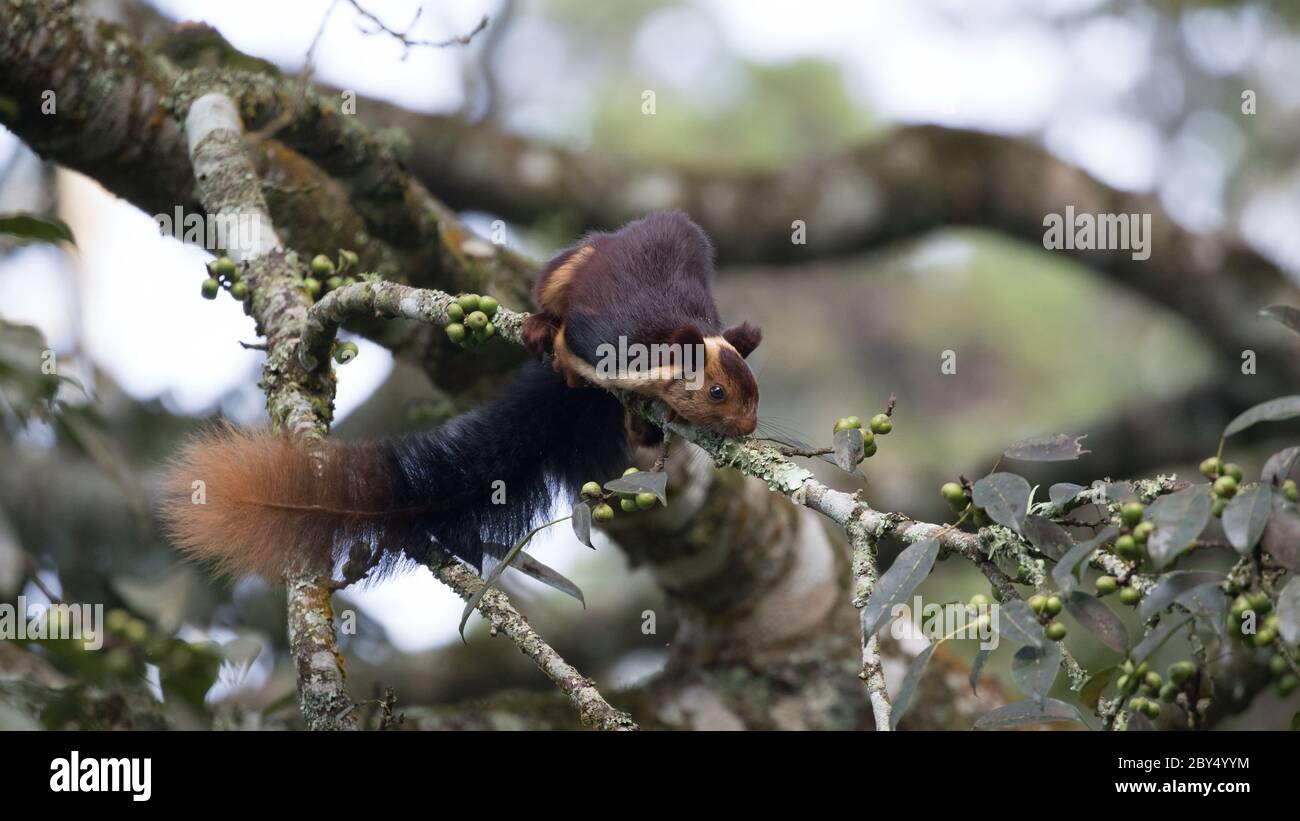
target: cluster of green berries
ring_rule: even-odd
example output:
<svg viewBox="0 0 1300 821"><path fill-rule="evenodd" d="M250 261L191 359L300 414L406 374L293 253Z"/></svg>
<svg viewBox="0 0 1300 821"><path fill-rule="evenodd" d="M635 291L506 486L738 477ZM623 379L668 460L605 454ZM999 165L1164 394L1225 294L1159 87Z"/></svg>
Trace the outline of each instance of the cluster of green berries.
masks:
<svg viewBox="0 0 1300 821"><path fill-rule="evenodd" d="M215 299L223 286L227 288L233 297L240 302L244 302L249 298L250 292L247 283L242 281L238 265L230 258L224 255L207 263L208 278L203 281L201 291L203 297L210 300Z"/></svg>
<svg viewBox="0 0 1300 821"><path fill-rule="evenodd" d="M594 504L592 508L592 518L594 522L603 523L613 520L615 514L614 507L608 502L617 499L620 508L626 513L631 513L652 508L659 502L657 495L650 492L635 493L621 492L613 493L604 491L599 482L589 481L583 485L580 492L583 499ZM622 475L626 476L639 472L637 467L628 467Z"/></svg>
<svg viewBox="0 0 1300 821"><path fill-rule="evenodd" d="M1275 678L1275 690L1279 696L1286 697L1296 690L1300 683L1300 678L1293 672L1287 659L1282 654L1275 654L1269 660L1269 671Z"/></svg>
<svg viewBox="0 0 1300 821"><path fill-rule="evenodd" d="M1228 625L1234 634L1256 647L1263 648L1271 646L1278 637L1279 617L1273 611L1273 604L1268 594L1262 591L1238 595L1230 604L1228 616ZM1248 624L1254 624L1254 633L1246 632L1248 626L1247 617L1252 612L1256 618ZM1263 616L1262 622L1258 621Z"/></svg>
<svg viewBox="0 0 1300 821"><path fill-rule="evenodd" d="M1199 469L1204 476L1212 481L1212 515L1220 518L1229 500L1237 494L1243 478L1242 469L1234 463L1224 463L1217 455L1201 461ZM1294 494L1294 482L1291 482L1293 489Z"/></svg>
<svg viewBox="0 0 1300 821"><path fill-rule="evenodd" d="M1135 606L1140 602L1142 597L1140 591L1135 588L1121 583L1116 577L1109 575L1102 575L1096 581L1096 590L1099 596L1104 596L1112 594L1118 590L1120 602L1127 606Z"/></svg>
<svg viewBox="0 0 1300 821"><path fill-rule="evenodd" d="M1040 619L1045 622L1044 634L1049 640L1058 642L1063 640L1067 634L1067 627L1062 623L1054 620L1063 610L1063 601L1059 596L1053 595L1034 594L1026 601L1030 608Z"/></svg>
<svg viewBox="0 0 1300 821"><path fill-rule="evenodd" d="M193 670L200 671L209 667L214 670L220 659L212 644L192 644L166 635L156 635L144 621L121 609L114 609L105 614L105 627L109 637L106 643L108 650L103 656L105 670L109 675L121 677L135 677L143 675L146 661L158 665L163 675L173 675Z"/></svg>
<svg viewBox="0 0 1300 821"><path fill-rule="evenodd" d="M973 504L970 495L970 486L948 481L941 488L941 494L956 514L962 514ZM984 527L991 524L991 520L982 508L974 507L972 511L973 515L973 522L976 527Z"/></svg>
<svg viewBox="0 0 1300 821"><path fill-rule="evenodd" d="M496 328L492 321L498 311L499 303L494 297L465 294L460 296L448 309L449 324L445 328L446 335L454 343L464 348L487 341L495 334Z"/></svg>
<svg viewBox="0 0 1300 821"><path fill-rule="evenodd" d="M871 418L867 428L863 428L860 418L856 416L850 416L838 419L833 428L834 433L849 429L859 430L863 438L864 459L875 455L878 447L874 437L886 435L892 431L892 422L890 416L885 413L879 413Z"/></svg>
<svg viewBox="0 0 1300 821"><path fill-rule="evenodd" d="M1180 661L1170 666L1167 671L1167 679L1149 668L1148 662L1144 661L1136 665L1130 660L1126 660L1121 669L1121 674L1117 680L1117 687L1122 695L1130 697L1128 705L1132 710L1154 720L1161 714L1160 702L1173 703L1178 694L1195 673L1196 667L1193 662L1186 660Z"/></svg>
<svg viewBox="0 0 1300 821"><path fill-rule="evenodd" d="M1140 563L1145 553L1145 546L1156 528L1152 522L1142 520L1146 509L1144 504L1135 501L1123 504L1120 513L1121 532L1112 545L1113 552L1124 561L1132 563ZM1141 600L1141 593L1135 589L1127 586L1120 588L1120 581L1110 576L1102 576L1096 581L1099 594L1106 595L1120 589L1119 598L1123 604L1133 606Z"/></svg>
<svg viewBox="0 0 1300 821"><path fill-rule="evenodd" d="M356 278L346 273L357 265L360 257L354 252L340 248L337 264L325 255L319 254L313 258L310 264L311 275L305 278L303 282L304 288L314 301L323 294L357 282Z"/></svg>

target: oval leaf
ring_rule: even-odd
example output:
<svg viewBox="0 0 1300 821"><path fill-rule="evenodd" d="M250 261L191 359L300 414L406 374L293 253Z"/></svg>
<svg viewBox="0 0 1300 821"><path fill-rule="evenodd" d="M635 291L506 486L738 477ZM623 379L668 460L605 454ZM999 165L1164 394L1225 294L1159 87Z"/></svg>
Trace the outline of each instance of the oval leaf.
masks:
<svg viewBox="0 0 1300 821"><path fill-rule="evenodd" d="M67 225L56 218L29 214L0 214L0 234L10 235L41 242L55 242L64 241L76 245L71 231Z"/></svg>
<svg viewBox="0 0 1300 821"><path fill-rule="evenodd" d="M896 729L899 722L905 714L910 706L920 681L937 646L937 642L929 645L913 660L899 689L893 700L891 707L890 725L892 729Z"/></svg>
<svg viewBox="0 0 1300 821"><path fill-rule="evenodd" d="M892 614L895 606L906 601L925 578L929 575L940 550L938 540L926 539L910 546L901 552L887 571L879 578L861 617L865 635L874 635Z"/></svg>
<svg viewBox="0 0 1300 821"><path fill-rule="evenodd" d="M645 492L654 493L661 504L667 505L666 493L667 475L665 471L640 471L604 483L604 489L611 492L626 493L641 493Z"/></svg>
<svg viewBox="0 0 1300 821"><path fill-rule="evenodd" d="M1202 532L1210 520L1212 505L1209 484L1191 486L1159 498L1146 510L1146 517L1156 525L1157 529L1148 540L1147 549L1156 569L1163 568L1185 551L1188 547Z"/></svg>
<svg viewBox="0 0 1300 821"><path fill-rule="evenodd" d="M1048 436L1036 437L1022 440L1005 449L1003 455L1008 458L1026 461L1063 461L1077 459L1079 456L1090 452L1082 448L1081 444L1086 435L1053 434Z"/></svg>
<svg viewBox="0 0 1300 821"><path fill-rule="evenodd" d="M1078 582L1078 569L1096 550L1118 534L1118 528L1113 525L1108 525L1093 538L1074 547L1060 560L1052 572L1052 576L1058 588L1067 595L1074 591Z"/></svg>
<svg viewBox="0 0 1300 821"><path fill-rule="evenodd" d="M1130 644L1127 629L1118 615L1095 597L1075 590L1066 599L1065 606L1070 615L1109 648L1120 653L1126 653Z"/></svg>
<svg viewBox="0 0 1300 821"><path fill-rule="evenodd" d="M1203 571L1177 571L1168 574L1147 593L1140 605L1139 613L1144 622L1174 602L1187 591L1204 584L1220 582L1223 578L1222 574Z"/></svg>
<svg viewBox="0 0 1300 821"><path fill-rule="evenodd" d="M994 622L994 626L1001 636L1020 644L1041 648L1046 641L1042 627L1024 600L1016 599L1000 606L996 611L998 615Z"/></svg>
<svg viewBox="0 0 1300 821"><path fill-rule="evenodd" d="M1071 721L1083 723L1083 717L1074 706L1056 699L1047 698L1041 704L1032 699L1016 702L994 710L986 714L975 722L974 727L979 730L1056 721Z"/></svg>
<svg viewBox="0 0 1300 821"><path fill-rule="evenodd" d="M1063 510L1069 502L1075 498L1080 492L1087 489L1083 486L1071 483L1055 483L1049 489L1049 498L1056 508Z"/></svg>
<svg viewBox="0 0 1300 821"><path fill-rule="evenodd" d="M978 695L977 684L979 676L991 653L991 648L981 647L978 651L971 666L969 674L969 681L973 693Z"/></svg>
<svg viewBox="0 0 1300 821"><path fill-rule="evenodd" d="M837 467L846 472L857 473L857 466L864 456L864 442L861 430L851 428L835 432L833 439L833 453Z"/></svg>
<svg viewBox="0 0 1300 821"><path fill-rule="evenodd" d="M1270 400L1257 405L1244 412L1231 421L1223 432L1223 437L1227 438L1248 428L1259 422L1266 421L1280 421L1300 416L1300 396L1293 395Z"/></svg>
<svg viewBox="0 0 1300 821"><path fill-rule="evenodd" d="M1300 454L1300 446L1293 446L1280 451L1269 458L1264 466L1261 479L1263 483L1277 486L1284 482L1289 477Z"/></svg>
<svg viewBox="0 0 1300 821"><path fill-rule="evenodd" d="M1247 486L1229 501L1222 514L1222 526L1229 541L1236 550L1243 555L1248 555L1262 535L1272 511L1272 487L1268 484L1261 483Z"/></svg>
<svg viewBox="0 0 1300 821"><path fill-rule="evenodd" d="M1272 305L1258 311L1258 317L1272 319L1280 323L1293 332L1300 335L1300 310L1286 305Z"/></svg>
<svg viewBox="0 0 1300 821"><path fill-rule="evenodd" d="M1027 511L1030 495L1030 487L1026 479L1014 474L1001 472L989 475L977 481L973 487L972 498L975 505L984 509L992 520L1019 533Z"/></svg>
<svg viewBox="0 0 1300 821"><path fill-rule="evenodd" d="M1293 576L1279 594L1277 606L1277 611L1279 622L1278 627L1283 640L1289 645L1294 647L1300 643L1300 576Z"/></svg>
<svg viewBox="0 0 1300 821"><path fill-rule="evenodd" d="M592 518L591 509L586 503L580 501L574 505L571 521L573 531L576 538L582 543L590 548L594 549L591 537Z"/></svg>
<svg viewBox="0 0 1300 821"><path fill-rule="evenodd" d="M1028 515L1025 520L1022 529L1023 534L1038 551L1052 559L1058 561L1075 546L1072 539L1064 528L1048 519L1038 515Z"/></svg>
<svg viewBox="0 0 1300 821"><path fill-rule="evenodd" d="M1044 700L1057 676L1062 657L1062 651L1058 642L1048 642L1043 647L1023 646L1013 656L1011 668L1013 679L1022 691L1040 703Z"/></svg>

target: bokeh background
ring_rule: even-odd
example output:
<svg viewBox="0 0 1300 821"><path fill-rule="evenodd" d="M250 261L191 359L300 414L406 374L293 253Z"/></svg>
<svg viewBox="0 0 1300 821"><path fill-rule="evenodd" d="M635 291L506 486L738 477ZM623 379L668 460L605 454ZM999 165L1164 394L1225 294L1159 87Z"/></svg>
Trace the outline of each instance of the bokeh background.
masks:
<svg viewBox="0 0 1300 821"><path fill-rule="evenodd" d="M1090 433L1091 456L1027 474L1041 482L1186 472L1214 450L1223 421L1251 396L1288 394L1285 331L1249 316L1261 294L1285 301L1300 265L1300 18L1290 3L1069 0L898 0L784 3L713 0L426 2L411 36L445 40L490 15L491 26L465 47L405 49L341 3L293 2L106 1L86 4L97 14L146 31L180 19L206 22L240 50L298 73L315 36L314 81L412 112L455 116L620 168L668 168L727 179L817 167L924 125L1004 137L1163 215L1208 259L1242 248L1265 262L1268 284L1244 289L1228 265L1188 287L1224 314L1184 310L1131 270L1047 250L1030 231L1007 232L975 215L908 236L829 253L743 254L744 226L719 249L718 299L726 317L762 325L766 341L756 356L766 430L826 443L835 417L872 414L897 395L896 429L867 464L867 497L876 507L937 521L947 515L936 490L942 480L987 473L1003 446L1028 434ZM198 298L206 252L160 236L151 218L79 174L45 165L14 136L0 130L0 211L51 212L71 226L77 245L0 245L0 320L34 326L81 385L59 388L69 410L60 421L24 418L0 400L0 597L45 601L48 593L125 610L163 653L221 645L221 662L149 664L144 675L157 693L169 673L180 695L167 699L167 720L178 726L280 726L295 721L281 591L256 579L227 585L184 563L160 538L151 511L152 484L174 444L197 424L220 415L246 425L264 424L263 402L252 322L233 300ZM508 687L545 688L535 669L473 619L464 645L455 633L462 602L422 569L339 597L357 616L357 633L341 637L355 695L392 685L406 705L442 704ZM535 625L603 686L628 686L662 669L672 640L672 606L653 583L605 541L589 552L566 533L544 539L533 552L575 578L587 593L588 608L523 581L508 586ZM426 425L453 407L415 368L356 336L361 356L339 371L338 436L378 436ZM467 196L460 215L485 236L503 218L511 247L541 260L595 224L588 206L502 214ZM915 202L924 203L972 172L955 153L918 176ZM986 589L978 574L947 563L922 592L950 600ZM1222 327L1265 348L1257 375L1242 375L1219 338ZM1231 454L1251 473L1288 438L1277 425ZM58 659L59 669L88 686L111 688L103 660ZM1013 180L989 170L987 184L1027 198L1051 181L1034 171ZM397 29L411 21L417 2L373 0L365 6ZM640 632L644 609L662 614L657 635ZM1276 706L1266 702L1241 725L1267 724ZM958 374L940 374L942 351L957 352ZM826 480L850 490L854 480L819 467ZM642 113L643 91L656 92L656 114ZM415 129L404 138L416 153L428 137ZM31 721L0 707L0 725ZM1241 111L1246 89L1258 100L1254 115ZM1153 265L1177 252L1157 245ZM750 201L755 214L776 203ZM807 185L828 184L810 170Z"/></svg>

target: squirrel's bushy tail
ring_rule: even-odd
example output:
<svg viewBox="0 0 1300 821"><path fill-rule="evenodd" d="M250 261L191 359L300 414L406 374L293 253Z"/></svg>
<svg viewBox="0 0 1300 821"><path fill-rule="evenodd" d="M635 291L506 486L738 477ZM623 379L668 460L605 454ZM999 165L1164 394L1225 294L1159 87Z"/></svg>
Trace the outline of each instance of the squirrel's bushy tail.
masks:
<svg viewBox="0 0 1300 821"><path fill-rule="evenodd" d="M590 388L569 389L547 366L530 361L502 395L436 429L414 435L371 442L328 441L317 456L271 432L250 432L224 426L199 436L185 447L166 473L162 514L166 529L180 550L230 576L257 574L273 577L293 569L328 573L357 541L378 549L380 567L389 567L405 558L424 562L440 549L481 567L483 542L512 544L543 519L556 495L574 496L583 481L611 479L627 462L622 405L606 392Z"/></svg>

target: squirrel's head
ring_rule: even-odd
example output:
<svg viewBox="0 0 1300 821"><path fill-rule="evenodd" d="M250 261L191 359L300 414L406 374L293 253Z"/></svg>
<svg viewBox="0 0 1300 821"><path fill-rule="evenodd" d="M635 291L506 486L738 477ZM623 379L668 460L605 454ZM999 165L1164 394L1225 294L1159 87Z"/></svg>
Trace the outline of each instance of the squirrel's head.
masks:
<svg viewBox="0 0 1300 821"><path fill-rule="evenodd" d="M674 376L662 394L663 400L680 416L691 422L731 436L750 435L757 427L758 385L745 359L761 342L761 330L747 323L725 329L719 336L705 336L697 325L689 324L674 331L671 341L682 359L676 365Z"/></svg>

